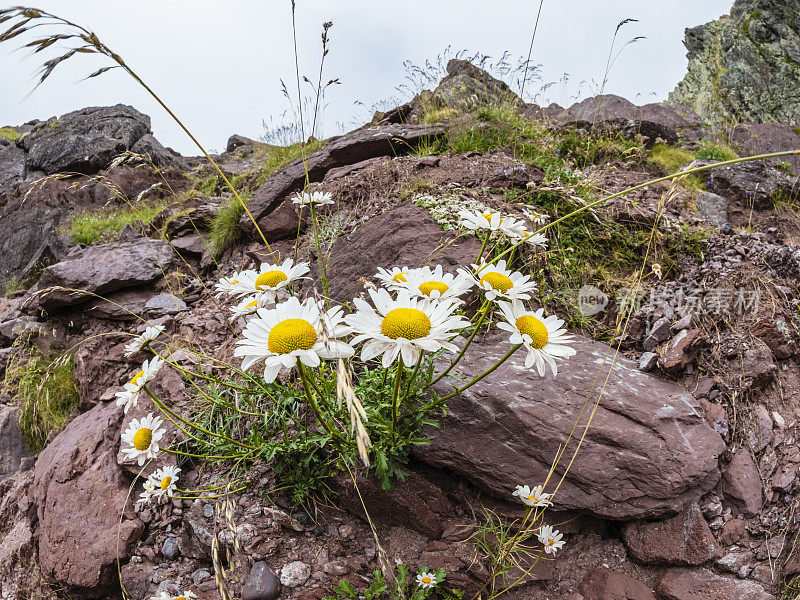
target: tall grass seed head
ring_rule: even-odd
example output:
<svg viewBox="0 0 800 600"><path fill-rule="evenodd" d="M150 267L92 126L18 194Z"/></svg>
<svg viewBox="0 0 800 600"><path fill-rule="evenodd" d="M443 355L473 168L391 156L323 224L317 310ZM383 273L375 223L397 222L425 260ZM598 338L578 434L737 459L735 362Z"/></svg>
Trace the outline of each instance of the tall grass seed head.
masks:
<svg viewBox="0 0 800 600"><path fill-rule="evenodd" d="M280 371L295 366L298 360L303 364L313 368L319 366L321 359L349 358L355 352L350 345L338 339L350 334L350 328L345 325L341 307L336 306L321 312L319 303L311 297L301 304L297 297L291 297L286 301L278 304L272 309L257 309L257 316L249 320L243 332L243 338L238 341L233 355L243 358L242 369L246 371L260 361L264 360L264 380L269 383L273 382Z"/></svg>
<svg viewBox="0 0 800 600"><path fill-rule="evenodd" d="M438 302L411 296L407 290L399 291L397 299L393 299L387 290L368 290L375 308L359 297L354 300L357 311L345 317L345 321L356 334L351 343L355 345L364 341L360 357L366 362L382 354L382 366L387 369L400 355L405 365L414 365L422 352L435 352L442 349L457 353L458 348L448 340L458 331L470 324L460 316L454 314L458 304L453 301Z"/></svg>
<svg viewBox="0 0 800 600"><path fill-rule="evenodd" d="M576 354L575 349L567 345L572 342L572 338L562 326L564 322L554 315L544 317L543 309L539 309L535 312L527 311L521 301L515 300L510 302L497 302L505 321L498 322L498 328L502 329L511 333L509 340L511 344L523 344L528 352L524 366L529 369L535 365L540 376L544 376L545 366L549 365L554 376L558 375L556 359L568 358Z"/></svg>

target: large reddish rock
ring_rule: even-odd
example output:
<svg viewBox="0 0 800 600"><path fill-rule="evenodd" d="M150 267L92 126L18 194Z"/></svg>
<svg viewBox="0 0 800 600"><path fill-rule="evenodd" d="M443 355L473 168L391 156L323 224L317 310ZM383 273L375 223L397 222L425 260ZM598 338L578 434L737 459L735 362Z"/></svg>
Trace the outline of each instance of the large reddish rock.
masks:
<svg viewBox="0 0 800 600"><path fill-rule="evenodd" d="M40 454L35 465L33 495L37 505L39 525L39 565L44 578L75 593L96 597L116 586L116 558L126 559L132 547L140 538L144 529L143 523L132 513L130 502L126 505L130 483L117 465L116 457L123 412L115 403L100 404L73 420Z"/></svg>
<svg viewBox="0 0 800 600"><path fill-rule="evenodd" d="M763 504L763 489L757 465L748 451L741 448L735 455L724 471L721 486L725 501L732 504L737 511L744 516L753 516L759 513Z"/></svg>
<svg viewBox="0 0 800 600"><path fill-rule="evenodd" d="M585 439L556 497L555 510L580 510L603 517L622 520L660 517L676 513L714 487L720 477L718 457L725 447L721 437L707 424L697 401L681 387L639 371L635 362L619 356L609 374L608 346L577 335L573 345L578 354L560 365L557 378L549 374L543 378L524 366L524 349L470 389L449 401L449 414L441 420L441 428L427 431L431 444L417 450L418 457L431 464L449 469L507 500L517 484L543 484L560 447L565 444L587 398L597 398L596 381L604 382L604 391ZM492 334L471 347L454 371L459 379L444 378L434 389L441 395L451 392L454 384L490 369L509 348L506 335ZM570 441L566 458L557 466L550 490L564 471L577 441ZM584 426L590 410L585 410L580 421Z"/></svg>
<svg viewBox="0 0 800 600"><path fill-rule="evenodd" d="M738 151L741 156L749 156L786 151L792 151L800 148L800 135L792 125L780 123L742 123L728 131L728 137L730 142ZM771 159L770 163L774 164L778 161L790 164L796 172L800 172L800 156L788 156L777 159Z"/></svg>
<svg viewBox="0 0 800 600"><path fill-rule="evenodd" d="M584 600L657 600L650 588L641 582L627 575L605 568L598 568L591 571L586 577L580 587L580 591L583 596Z"/></svg>
<svg viewBox="0 0 800 600"><path fill-rule="evenodd" d="M370 219L352 233L338 238L333 246L327 271L330 288L330 296L338 302L348 302L364 291L364 280L377 284L373 276L379 267L388 268L395 266L419 267L425 265L441 265L446 272L453 272L474 262L480 250L480 243L476 237L470 235L456 238L455 234L444 232L431 217L428 211L409 202Z"/></svg>
<svg viewBox="0 0 800 600"><path fill-rule="evenodd" d="M718 575L706 569L696 570L672 569L663 574L656 582L655 590L659 600L775 600L774 596L770 594L758 583L727 578Z"/></svg>
<svg viewBox="0 0 800 600"><path fill-rule="evenodd" d="M148 284L162 277L178 258L165 240L143 238L138 240L95 245L72 253L59 262L45 269L38 285L43 292L39 298L40 305L45 309L54 310L82 303L96 298L79 292L84 291L99 295L104 295L121 289ZM56 288L51 291L44 291L50 288Z"/></svg>
<svg viewBox="0 0 800 600"><path fill-rule="evenodd" d="M623 539L630 553L636 560L646 563L682 565L699 565L719 557L721 553L716 541L697 504L693 503L676 516L667 520L655 522L638 521L626 526L623 532Z"/></svg>
<svg viewBox="0 0 800 600"><path fill-rule="evenodd" d="M298 159L272 175L255 193L248 207L259 227L267 231L272 229L270 223L273 211L294 192L301 190L307 182L320 182L331 169L354 164L371 158L406 154L424 140L432 140L443 135L444 129L440 126L394 124L385 126L360 129L332 140L321 150L304 159ZM242 229L256 239L260 239L249 216L245 213L241 220ZM286 215L280 216L281 222L285 221Z"/></svg>

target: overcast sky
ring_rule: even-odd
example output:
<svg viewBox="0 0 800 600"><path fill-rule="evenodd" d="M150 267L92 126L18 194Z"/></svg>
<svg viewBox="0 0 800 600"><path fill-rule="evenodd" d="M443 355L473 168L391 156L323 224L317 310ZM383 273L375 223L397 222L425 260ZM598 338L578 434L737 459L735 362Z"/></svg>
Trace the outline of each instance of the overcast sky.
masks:
<svg viewBox="0 0 800 600"><path fill-rule="evenodd" d="M280 123L289 105L280 88L280 79L295 87L290 0L138 0L134 3L104 0L40 0L33 5L87 26L123 58L170 106L209 149L223 150L228 137L235 132L256 138L263 133L263 118ZM400 3L359 0L297 0L298 41L301 73L316 81L320 55L320 34L323 21L333 21L324 79L339 78L342 83L327 90L324 134L339 134L339 123L368 119L370 106L397 95L396 87L405 80L404 60L420 65L447 49L477 51L498 59L506 50L516 58L527 54L539 0L406 0ZM634 36L647 38L625 48L611 71L606 91L622 95L639 104L664 99L686 71L683 29L713 20L729 11L732 0L545 0L532 60L542 66L540 82L527 87L534 95L544 83L559 82L548 88L544 99L569 105L580 92L580 100L591 94L592 83L602 80L614 28L624 18L640 19L621 29L617 49ZM99 57L81 55L66 63L32 94L39 57L26 58L16 39L0 46L0 124L16 125L34 118L43 119L88 106L127 103L152 116L154 134L164 143L185 154L198 154L190 142L148 95L119 69L87 82L78 80L105 64Z"/></svg>

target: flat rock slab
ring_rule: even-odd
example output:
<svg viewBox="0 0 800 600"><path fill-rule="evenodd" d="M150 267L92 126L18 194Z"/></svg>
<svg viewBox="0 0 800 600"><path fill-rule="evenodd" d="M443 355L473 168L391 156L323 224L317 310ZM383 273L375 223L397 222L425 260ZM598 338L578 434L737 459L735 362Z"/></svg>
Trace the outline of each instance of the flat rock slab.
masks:
<svg viewBox="0 0 800 600"><path fill-rule="evenodd" d="M524 368L524 348L475 386L449 401L449 414L441 420L441 428L427 431L431 444L416 451L418 457L429 464L446 468L471 480L500 497L510 499L516 484L542 485L560 446L565 444L586 399L590 396L596 381L605 389L586 438L557 496L554 510L580 510L606 518L625 520L651 518L675 513L713 488L721 477L717 458L725 448L722 438L706 423L697 400L680 387L640 371L634 362L619 356L610 374L603 358L615 355L607 346L576 335L576 356L560 364L558 376L539 377L535 372ZM473 347L454 370L460 379L445 378L434 387L438 394L450 393L456 383L463 385L464 378L487 371L510 347L505 335L492 334ZM573 440L556 472L556 478L547 486L551 491L565 469L577 441ZM591 403L580 421L585 424Z"/></svg>
<svg viewBox="0 0 800 600"><path fill-rule="evenodd" d="M327 271L330 287L330 296L338 302L349 302L364 291L364 280L377 284L374 276L379 267L407 266L412 268L428 265L442 265L445 272L454 272L461 267L467 267L477 259L481 244L475 236L467 235L456 239L455 234L443 231L425 209L416 206L409 202L370 219L353 232L337 239L333 246Z"/></svg>
<svg viewBox="0 0 800 600"><path fill-rule="evenodd" d="M656 582L655 590L660 600L775 600L775 596L767 592L762 585L751 581L743 581L723 577L705 569L699 571L676 569L672 569L663 574Z"/></svg>
<svg viewBox="0 0 800 600"><path fill-rule="evenodd" d="M144 530L144 524L129 511L122 515L128 499L129 483L116 463L117 448L120 442L120 426L123 416L122 408L113 403L98 405L74 419L40 454L35 466L33 494L37 505L39 524L39 565L45 579L83 595L98 597L115 585L117 555L124 560Z"/></svg>
<svg viewBox="0 0 800 600"><path fill-rule="evenodd" d="M385 126L360 129L338 138L333 139L326 147L305 159L298 159L272 175L255 193L248 207L259 226L269 230L269 215L289 194L301 190L306 182L320 182L331 169L356 164L371 158L406 154L422 141L426 139L434 139L443 135L444 131L441 126L430 126L393 124ZM245 214L241 221L242 229L253 237L259 237L249 216Z"/></svg>
<svg viewBox="0 0 800 600"><path fill-rule="evenodd" d="M39 290L54 287L67 288L71 290L80 290L102 295L122 289L148 284L163 276L176 259L175 253L164 240L142 239L135 241L94 245L69 255L62 261L45 269L39 282ZM93 297L74 291L58 289L41 294L39 301L43 308L50 310L76 305L93 299Z"/></svg>

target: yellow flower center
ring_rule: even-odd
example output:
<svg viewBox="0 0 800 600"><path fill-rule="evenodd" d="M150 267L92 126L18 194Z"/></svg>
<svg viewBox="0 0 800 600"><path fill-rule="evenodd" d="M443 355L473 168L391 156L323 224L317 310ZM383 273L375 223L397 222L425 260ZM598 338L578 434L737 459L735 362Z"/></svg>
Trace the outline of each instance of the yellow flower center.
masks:
<svg viewBox="0 0 800 600"><path fill-rule="evenodd" d="M532 340L531 345L533 348L540 349L544 348L548 341L548 330L542 321L531 315L524 315L516 319L516 328L524 335L528 335Z"/></svg>
<svg viewBox="0 0 800 600"><path fill-rule="evenodd" d="M170 485L172 481L171 477L167 476L162 479L160 484L161 490L167 490L167 489Z"/></svg>
<svg viewBox="0 0 800 600"><path fill-rule="evenodd" d="M392 280L397 283L403 283L407 281L406 277L407 273L400 272L393 276Z"/></svg>
<svg viewBox="0 0 800 600"><path fill-rule="evenodd" d="M535 502L539 500L534 496L534 495L530 495L526 498L530 501Z"/></svg>
<svg viewBox="0 0 800 600"><path fill-rule="evenodd" d="M409 308L397 308L388 312L384 318L381 325L381 330L382 334L392 339L404 338L410 340L418 339L426 336L430 333L431 327L431 323L429 317L421 310Z"/></svg>
<svg viewBox="0 0 800 600"><path fill-rule="evenodd" d="M268 347L269 351L278 354L287 354L297 350L308 350L312 348L317 340L317 334L313 326L307 320L301 319L286 319L276 324L271 330L268 337Z"/></svg>
<svg viewBox="0 0 800 600"><path fill-rule="evenodd" d="M548 546L550 546L554 545L555 541L554 539L550 538L548 538L547 543Z"/></svg>
<svg viewBox="0 0 800 600"><path fill-rule="evenodd" d="M144 372L145 371L141 370L135 374L131 381L132 386L133 385L138 385L138 380L142 377L144 376Z"/></svg>
<svg viewBox="0 0 800 600"><path fill-rule="evenodd" d="M432 292L437 291L440 297L446 293L449 288L445 283L437 281L428 281L421 284L418 288L422 294L430 297Z"/></svg>
<svg viewBox="0 0 800 600"><path fill-rule="evenodd" d="M493 215L492 213L484 213L483 216L490 224L492 219ZM498 224L503 224L501 223L505 220L502 218L501 217Z"/></svg>
<svg viewBox="0 0 800 600"><path fill-rule="evenodd" d="M230 282L231 285L238 284L239 282L240 281L236 279L232 279Z"/></svg>
<svg viewBox="0 0 800 600"><path fill-rule="evenodd" d="M483 286L484 282L489 284L493 289L504 293L514 286L511 279L502 273L494 272L488 272L480 280L481 285Z"/></svg>
<svg viewBox="0 0 800 600"><path fill-rule="evenodd" d="M432 579L431 577L427 576L423 576L422 581L423 583L427 584L431 583Z"/></svg>
<svg viewBox="0 0 800 600"><path fill-rule="evenodd" d="M275 270L269 271L260 274L256 280L255 287L258 290L263 288L261 287L268 287L272 288L276 286L280 283L287 280L287 277L285 273L279 270Z"/></svg>
<svg viewBox="0 0 800 600"><path fill-rule="evenodd" d="M257 300L254 300L247 304L245 308L247 309L251 308L256 307L257 303Z"/></svg>
<svg viewBox="0 0 800 600"><path fill-rule="evenodd" d="M133 438L133 445L135 449L139 451L143 451L147 450L150 446L152 439L152 430L145 427L141 427L135 434Z"/></svg>

